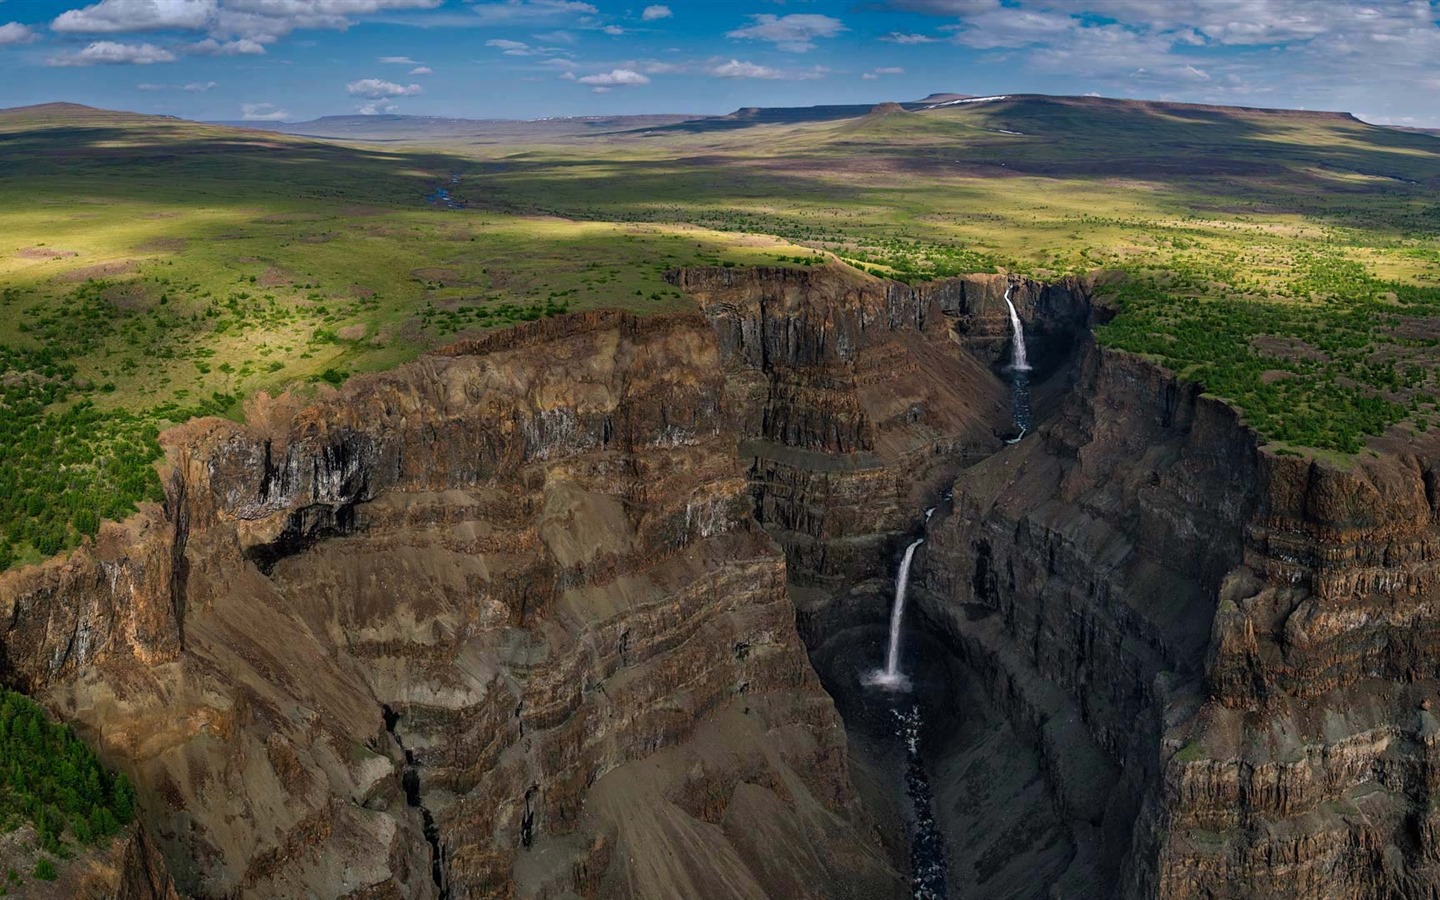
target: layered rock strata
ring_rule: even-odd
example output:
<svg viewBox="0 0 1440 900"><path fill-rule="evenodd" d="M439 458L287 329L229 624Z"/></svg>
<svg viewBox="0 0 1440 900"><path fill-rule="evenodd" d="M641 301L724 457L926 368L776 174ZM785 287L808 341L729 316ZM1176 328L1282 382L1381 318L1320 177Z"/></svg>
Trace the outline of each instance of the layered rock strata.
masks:
<svg viewBox="0 0 1440 900"><path fill-rule="evenodd" d="M961 468L998 450L1012 430L1010 388L997 373L1010 339L1004 297L1010 278L983 274L914 287L872 278L838 266L801 269L690 268L673 273L672 281L697 300L716 332L756 502L756 517L784 547L806 637L814 643L848 617L845 598L857 584L886 575L897 534L910 528L920 507L938 496ZM1016 279L1013 298L1043 344L1061 346L1083 324L1088 306L1088 286L1073 280L1052 286Z"/></svg>
<svg viewBox="0 0 1440 900"><path fill-rule="evenodd" d="M1074 861L1055 881L1064 896L1356 898L1432 896L1436 882L1433 796L1435 730L1429 711L1439 655L1433 642L1436 448L1394 438L1375 442L1375 453L1337 464L1263 448L1230 408L1144 360L1091 347L1064 410L1030 438L965 471L956 484L954 513L937 522L917 567L917 606L987 686L986 697L1035 749L1076 846Z"/></svg>
<svg viewBox="0 0 1440 900"><path fill-rule="evenodd" d="M784 559L752 519L714 334L698 315L641 320L617 313L567 316L462 344L386 375L362 377L309 403L288 397L252 403L246 423L202 419L165 435L167 502L115 527L69 559L4 576L0 592L10 610L4 644L10 678L68 719L139 786L144 817L183 891L199 896L491 897L496 896L892 896L901 886L858 811L847 775L843 730L804 657L785 592Z"/></svg>

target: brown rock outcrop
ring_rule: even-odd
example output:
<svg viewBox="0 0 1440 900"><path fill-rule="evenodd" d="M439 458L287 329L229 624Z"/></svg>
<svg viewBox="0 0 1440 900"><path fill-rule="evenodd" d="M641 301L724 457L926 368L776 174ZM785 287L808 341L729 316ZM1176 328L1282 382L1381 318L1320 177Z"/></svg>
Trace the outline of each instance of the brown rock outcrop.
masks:
<svg viewBox="0 0 1440 900"><path fill-rule="evenodd" d="M467 343L385 375L362 377L311 402L259 399L244 424L204 419L167 433L167 503L114 527L69 559L3 577L0 592L10 610L4 644L13 679L68 719L139 786L143 814L182 889L198 896L699 896L697 886L726 885L726 896L888 896L901 886L865 828L849 785L840 723L804 657L785 592L784 559L754 526L713 333L698 315L647 319L602 312L550 320ZM786 845L794 865L776 859L766 838Z"/></svg>

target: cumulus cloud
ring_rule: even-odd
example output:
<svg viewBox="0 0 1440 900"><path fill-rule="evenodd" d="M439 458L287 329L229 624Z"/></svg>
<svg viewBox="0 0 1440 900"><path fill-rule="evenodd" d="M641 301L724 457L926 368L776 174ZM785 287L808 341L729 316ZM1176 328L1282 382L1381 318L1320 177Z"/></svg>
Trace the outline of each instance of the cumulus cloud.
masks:
<svg viewBox="0 0 1440 900"><path fill-rule="evenodd" d="M728 38L744 40L756 40L774 43L779 49L794 52L804 52L814 48L814 39L834 37L847 29L840 20L822 14L793 14L782 16L771 14L757 14L750 16L752 24L726 33Z"/></svg>
<svg viewBox="0 0 1440 900"><path fill-rule="evenodd" d="M229 53L254 53L254 46L272 43L297 30L307 28L345 30L355 16L393 10L434 9L445 0L101 0L78 9L63 12L50 23L53 30L63 34L116 34L162 31L199 32Z"/></svg>
<svg viewBox="0 0 1440 900"><path fill-rule="evenodd" d="M245 103L241 105L242 113L242 120L247 121L284 121L290 118L291 114L287 111L271 103Z"/></svg>
<svg viewBox="0 0 1440 900"><path fill-rule="evenodd" d="M33 29L19 22L10 22L0 26L0 46L18 45L31 42L38 38Z"/></svg>
<svg viewBox="0 0 1440 900"><path fill-rule="evenodd" d="M420 63L406 56L386 56L377 58L381 64L397 64L414 66Z"/></svg>
<svg viewBox="0 0 1440 900"><path fill-rule="evenodd" d="M911 33L892 32L881 37L880 40L901 45L914 45L938 42L941 39L923 34Z"/></svg>
<svg viewBox="0 0 1440 900"><path fill-rule="evenodd" d="M433 74L433 69L427 66L419 66L407 72L410 76L424 76Z"/></svg>
<svg viewBox="0 0 1440 900"><path fill-rule="evenodd" d="M421 94L423 90L419 84L402 85L376 78L370 78L351 82L345 86L348 94L374 100L393 97L410 96Z"/></svg>
<svg viewBox="0 0 1440 900"><path fill-rule="evenodd" d="M232 56L239 55L262 55L266 53L265 46L258 41L246 38L242 38L229 41L221 41L211 38L207 38L201 41L183 46L185 52L196 55Z"/></svg>
<svg viewBox="0 0 1440 900"><path fill-rule="evenodd" d="M90 44L80 51L60 54L47 60L47 64L53 66L80 66L125 64L146 65L157 63L173 62L177 57L170 51L149 43L129 44L107 41L98 41Z"/></svg>
<svg viewBox="0 0 1440 900"><path fill-rule="evenodd" d="M656 4L645 7L641 15L642 21L654 21L672 17L673 13L668 6Z"/></svg>
<svg viewBox="0 0 1440 900"><path fill-rule="evenodd" d="M396 112L398 108L393 104L384 100L377 100L368 102L357 107L357 111L362 115L381 115L390 114Z"/></svg>
<svg viewBox="0 0 1440 900"><path fill-rule="evenodd" d="M821 67L796 71L779 69L749 62L733 59L711 66L707 71L712 76L722 78L738 78L772 80L811 80L824 77L827 71Z"/></svg>
<svg viewBox="0 0 1440 900"><path fill-rule="evenodd" d="M607 25L602 28L602 30L606 35L617 36L625 34L625 30L623 27L616 25Z"/></svg>
<svg viewBox="0 0 1440 900"><path fill-rule="evenodd" d="M649 84L650 80L647 76L631 69L615 69L609 72L580 77L576 80L582 84L598 86L636 86Z"/></svg>
<svg viewBox="0 0 1440 900"><path fill-rule="evenodd" d="M877 80L883 76L887 76L904 74L905 70L900 67L879 67L869 72L863 73L861 77L865 80Z"/></svg>
<svg viewBox="0 0 1440 900"><path fill-rule="evenodd" d="M63 12L51 24L52 30L62 33L108 34L160 30L202 30L208 27L219 11L218 0L104 0L80 9Z"/></svg>

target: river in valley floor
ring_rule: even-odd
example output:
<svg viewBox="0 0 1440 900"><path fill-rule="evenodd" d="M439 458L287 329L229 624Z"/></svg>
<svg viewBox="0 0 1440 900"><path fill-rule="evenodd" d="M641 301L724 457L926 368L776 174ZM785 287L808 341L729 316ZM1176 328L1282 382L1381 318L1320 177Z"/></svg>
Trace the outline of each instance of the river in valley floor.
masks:
<svg viewBox="0 0 1440 900"><path fill-rule="evenodd" d="M869 675L885 665L890 633L883 622L851 627L833 635L812 653L812 660L845 723L850 745L852 773L865 804L878 819L895 858L908 860L912 897L916 900L943 900L950 897L947 847L935 816L928 761L959 724L952 691L957 675L949 651L935 639L915 628L902 628L902 669L908 681L907 690L888 690L870 683Z"/></svg>

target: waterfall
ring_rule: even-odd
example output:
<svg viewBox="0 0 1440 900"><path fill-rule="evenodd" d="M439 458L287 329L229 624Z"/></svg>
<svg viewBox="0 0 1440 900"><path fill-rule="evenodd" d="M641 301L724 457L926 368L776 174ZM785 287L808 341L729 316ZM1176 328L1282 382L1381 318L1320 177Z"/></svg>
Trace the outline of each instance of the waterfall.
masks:
<svg viewBox="0 0 1440 900"><path fill-rule="evenodd" d="M894 690L902 690L908 688L908 681L899 669L899 642L910 569L915 551L925 540L921 537L907 547L897 574L894 603L891 616L887 659L885 668L872 674L867 683Z"/></svg>
<svg viewBox="0 0 1440 900"><path fill-rule="evenodd" d="M1032 368L1028 365L1024 335L1023 324L1011 299L1015 286L1012 282L1007 287L1004 296L1009 312L1009 316L1012 329L1013 352L1012 369L1019 371L1028 371Z"/></svg>

